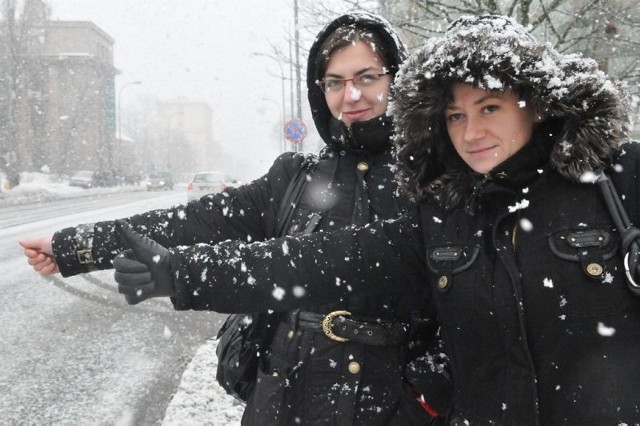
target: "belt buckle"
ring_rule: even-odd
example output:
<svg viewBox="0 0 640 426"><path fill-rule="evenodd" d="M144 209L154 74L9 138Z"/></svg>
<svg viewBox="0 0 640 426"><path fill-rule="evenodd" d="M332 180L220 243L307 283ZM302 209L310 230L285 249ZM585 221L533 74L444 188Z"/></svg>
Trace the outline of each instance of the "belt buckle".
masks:
<svg viewBox="0 0 640 426"><path fill-rule="evenodd" d="M349 339L338 336L333 333L332 326L332 322L336 317L341 316L351 316L351 312L343 310L339 310L335 311L329 313L325 315L321 323L324 334L330 339L340 342L345 342L349 341Z"/></svg>

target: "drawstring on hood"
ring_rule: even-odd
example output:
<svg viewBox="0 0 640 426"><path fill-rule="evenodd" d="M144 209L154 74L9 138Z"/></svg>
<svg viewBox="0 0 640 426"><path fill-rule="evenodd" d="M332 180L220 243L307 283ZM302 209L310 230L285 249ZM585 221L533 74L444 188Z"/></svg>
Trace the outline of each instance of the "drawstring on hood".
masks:
<svg viewBox="0 0 640 426"><path fill-rule="evenodd" d="M598 69L595 61L575 54L560 54L548 43L540 43L512 18L487 15L460 18L451 24L443 36L430 39L404 63L396 79L390 111L396 127L394 139L398 150L398 180L415 200L431 199L448 209L462 202L470 170L455 151L449 138L444 120L444 110L452 99L453 83L469 84L485 90L500 90L511 89L528 101L533 109L543 117L543 123L533 131L532 144L544 137L554 139L549 154L549 165L567 179L578 182L585 173L609 166L612 156L629 131L628 102L618 83Z"/></svg>

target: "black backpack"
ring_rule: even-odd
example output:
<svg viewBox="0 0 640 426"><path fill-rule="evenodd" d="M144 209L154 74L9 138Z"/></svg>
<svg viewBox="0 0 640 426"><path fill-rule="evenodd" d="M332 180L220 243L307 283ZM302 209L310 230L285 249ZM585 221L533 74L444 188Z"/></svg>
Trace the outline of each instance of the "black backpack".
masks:
<svg viewBox="0 0 640 426"><path fill-rule="evenodd" d="M218 362L216 376L216 380L225 390L229 394L245 402L254 390L260 361L266 357L278 323L282 318L282 313L273 313L262 312L250 314L230 314L217 334L218 344L216 351ZM309 176L316 163L312 156L307 156L301 165L300 169L289 185L280 206L277 221L277 228L274 235L279 236L285 235L298 204Z"/></svg>

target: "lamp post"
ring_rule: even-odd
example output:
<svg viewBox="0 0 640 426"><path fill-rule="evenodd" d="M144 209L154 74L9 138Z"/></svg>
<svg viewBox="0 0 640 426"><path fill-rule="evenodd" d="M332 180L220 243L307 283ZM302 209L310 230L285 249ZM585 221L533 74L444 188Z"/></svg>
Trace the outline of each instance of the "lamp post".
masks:
<svg viewBox="0 0 640 426"><path fill-rule="evenodd" d="M133 85L138 85L143 83L140 81L132 81L134 82L129 82L120 87L118 93L117 116L117 124L116 143L119 145L122 140L121 113L121 105L122 93L124 89ZM110 167L113 171L113 156L114 158L113 151L110 156Z"/></svg>
<svg viewBox="0 0 640 426"><path fill-rule="evenodd" d="M284 120L283 109L278 108L280 109L280 130L282 139L281 146L281 153L285 152L286 150L286 139L284 136L284 124L285 126ZM269 98L262 97L261 100L271 102L275 104L279 107L280 106L276 100Z"/></svg>
<svg viewBox="0 0 640 426"><path fill-rule="evenodd" d="M280 68L281 74L280 72L281 84L281 125L282 123L281 129L283 140L283 152L286 151L286 142L284 142L284 137L285 103L285 79L286 79L282 65L276 57L269 54L258 52L253 52L253 56L261 56L269 58L273 60L277 63Z"/></svg>

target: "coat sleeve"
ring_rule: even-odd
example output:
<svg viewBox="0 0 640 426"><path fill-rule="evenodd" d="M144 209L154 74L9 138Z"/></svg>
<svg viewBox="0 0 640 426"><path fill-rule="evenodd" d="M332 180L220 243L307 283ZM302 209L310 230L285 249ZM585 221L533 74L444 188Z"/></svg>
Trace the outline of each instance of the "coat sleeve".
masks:
<svg viewBox="0 0 640 426"><path fill-rule="evenodd" d="M286 237L250 244L233 241L213 246L204 244L171 249L174 274L176 278L177 297L173 300L176 309L211 310L228 313L238 312L281 311L339 301L353 294L394 293L420 290L425 283L422 235L415 214L409 213L399 219L375 222L362 228L346 228L332 233L320 232L300 237Z"/></svg>
<svg viewBox="0 0 640 426"><path fill-rule="evenodd" d="M166 247L204 243L215 244L226 240L259 241L272 237L279 205L289 182L297 172L304 158L302 154L286 153L277 158L267 174L246 185L216 194L208 195L184 205L180 205L167 209L155 210L124 218L137 232L144 234ZM103 221L63 229L55 233L53 239L53 251L61 272L65 277L98 269L108 269L112 267L112 259L119 253L127 248L122 245L114 232L116 221Z"/></svg>

